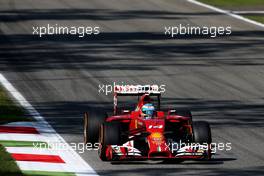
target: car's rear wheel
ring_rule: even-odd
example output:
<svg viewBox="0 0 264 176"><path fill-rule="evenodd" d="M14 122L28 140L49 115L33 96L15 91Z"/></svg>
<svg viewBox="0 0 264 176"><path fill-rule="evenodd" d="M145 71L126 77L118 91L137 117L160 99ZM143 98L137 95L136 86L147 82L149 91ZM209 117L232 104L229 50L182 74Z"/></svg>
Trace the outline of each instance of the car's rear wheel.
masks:
<svg viewBox="0 0 264 176"><path fill-rule="evenodd" d="M90 143L94 144L99 142L99 135L100 125L105 121L106 117L106 116L100 113L91 113L85 112L84 115L84 142L85 144Z"/></svg>

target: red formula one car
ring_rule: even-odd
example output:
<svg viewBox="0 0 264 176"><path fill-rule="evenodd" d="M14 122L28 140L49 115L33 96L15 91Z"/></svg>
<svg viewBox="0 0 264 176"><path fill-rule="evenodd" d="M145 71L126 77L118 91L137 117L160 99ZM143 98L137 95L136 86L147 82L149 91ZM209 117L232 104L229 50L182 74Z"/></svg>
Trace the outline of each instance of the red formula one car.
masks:
<svg viewBox="0 0 264 176"><path fill-rule="evenodd" d="M165 111L160 111L160 100L161 94L157 92L139 93L128 93L116 92L114 96L114 112L110 115L99 116L98 114L94 116L88 113L85 113L84 118L84 137L85 143L99 143L99 157L104 161L106 161L140 159L159 159L164 160L173 159L177 160L196 159L211 159L211 133L209 125L207 122L201 121L193 122L191 112L184 110L177 110L173 109ZM117 102L117 96L138 96L138 102L134 110L118 109Z"/></svg>

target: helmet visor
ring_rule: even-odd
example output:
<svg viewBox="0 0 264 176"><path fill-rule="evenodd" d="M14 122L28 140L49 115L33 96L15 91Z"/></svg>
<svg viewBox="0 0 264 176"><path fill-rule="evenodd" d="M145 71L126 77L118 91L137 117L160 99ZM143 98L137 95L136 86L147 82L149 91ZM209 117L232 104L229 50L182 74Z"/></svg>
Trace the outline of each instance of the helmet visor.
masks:
<svg viewBox="0 0 264 176"><path fill-rule="evenodd" d="M151 104L145 104L142 108L142 112L147 115L150 116L154 115L153 114L155 109L153 105Z"/></svg>

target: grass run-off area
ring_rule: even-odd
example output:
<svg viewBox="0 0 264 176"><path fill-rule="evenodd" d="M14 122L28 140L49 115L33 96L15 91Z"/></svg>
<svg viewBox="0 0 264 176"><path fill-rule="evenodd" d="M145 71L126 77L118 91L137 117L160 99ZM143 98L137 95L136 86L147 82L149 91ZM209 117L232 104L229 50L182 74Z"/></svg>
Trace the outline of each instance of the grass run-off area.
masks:
<svg viewBox="0 0 264 176"><path fill-rule="evenodd" d="M0 144L0 175L7 176L22 176L22 174L20 170L13 159L10 155L10 154L6 152L5 148Z"/></svg>
<svg viewBox="0 0 264 176"><path fill-rule="evenodd" d="M19 121L30 121L31 119L27 117L25 117L25 113L23 109L13 102L10 97L4 89L4 88L0 86L0 125L7 123Z"/></svg>
<svg viewBox="0 0 264 176"><path fill-rule="evenodd" d="M236 10L238 11L242 9L250 11L254 11L255 10L259 11L259 9L263 9L264 12L264 0L198 0L201 2L218 7L228 10ZM264 24L264 14L262 15L245 15L247 14L243 15L243 16L250 19Z"/></svg>
<svg viewBox="0 0 264 176"><path fill-rule="evenodd" d="M260 16L261 15L244 15L245 17L253 20L256 21L260 22L264 24L264 15Z"/></svg>
<svg viewBox="0 0 264 176"><path fill-rule="evenodd" d="M198 0L207 4L208 4L220 7L245 7L250 6L248 7L255 6L264 5L264 0Z"/></svg>
<svg viewBox="0 0 264 176"><path fill-rule="evenodd" d="M25 117L25 113L23 109L14 103L3 87L0 86L0 125L1 125L12 122L23 121L30 121L31 119L27 117ZM1 140L0 143L0 175L7 176L19 176L23 175L15 162L10 155L5 149L3 145L5 145L6 144L1 144Z"/></svg>

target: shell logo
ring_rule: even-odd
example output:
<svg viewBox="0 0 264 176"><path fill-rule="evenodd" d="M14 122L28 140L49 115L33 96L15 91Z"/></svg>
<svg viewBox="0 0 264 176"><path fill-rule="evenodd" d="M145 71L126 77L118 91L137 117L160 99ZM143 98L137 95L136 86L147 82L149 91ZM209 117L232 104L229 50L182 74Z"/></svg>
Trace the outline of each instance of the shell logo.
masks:
<svg viewBox="0 0 264 176"><path fill-rule="evenodd" d="M150 135L151 140L155 143L161 143L164 137L162 136L164 135L159 132L155 132Z"/></svg>

